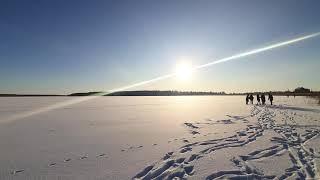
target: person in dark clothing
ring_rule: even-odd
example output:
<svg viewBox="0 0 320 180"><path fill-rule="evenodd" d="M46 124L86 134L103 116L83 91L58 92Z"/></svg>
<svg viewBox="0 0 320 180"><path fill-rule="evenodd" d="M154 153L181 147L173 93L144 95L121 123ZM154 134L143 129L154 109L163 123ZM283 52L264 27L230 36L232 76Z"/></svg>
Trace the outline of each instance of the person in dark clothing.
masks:
<svg viewBox="0 0 320 180"><path fill-rule="evenodd" d="M266 101L265 96L263 93L261 96L262 105L266 104L265 103L265 99Z"/></svg>
<svg viewBox="0 0 320 180"><path fill-rule="evenodd" d="M253 100L254 100L253 94L251 94L249 98L251 103L252 104L253 104Z"/></svg>
<svg viewBox="0 0 320 180"><path fill-rule="evenodd" d="M257 94L257 104L260 105L260 96L261 95Z"/></svg>
<svg viewBox="0 0 320 180"><path fill-rule="evenodd" d="M270 92L268 95L268 101L269 99L272 106L273 103L273 96Z"/></svg>
<svg viewBox="0 0 320 180"><path fill-rule="evenodd" d="M249 94L247 94L246 99L246 104L248 104L249 100Z"/></svg>

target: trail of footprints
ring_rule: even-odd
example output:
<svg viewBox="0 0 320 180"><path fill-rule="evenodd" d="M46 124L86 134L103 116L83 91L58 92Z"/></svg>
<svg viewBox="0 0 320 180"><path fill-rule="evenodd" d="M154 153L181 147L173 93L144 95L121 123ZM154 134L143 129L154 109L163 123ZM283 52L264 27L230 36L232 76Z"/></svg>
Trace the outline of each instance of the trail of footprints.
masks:
<svg viewBox="0 0 320 180"><path fill-rule="evenodd" d="M74 159L70 158L66 158L60 161L55 162L51 162L47 164L47 167L55 167L61 165L63 163L71 163L73 161L80 160L84 160L90 157L87 155L83 155L85 156L81 156L78 158ZM9 173L13 175L20 174L26 171L25 169L17 169L13 170ZM103 157L107 158L107 155L104 153L100 153L102 154L98 154L94 157L99 158L103 158Z"/></svg>
<svg viewBox="0 0 320 180"><path fill-rule="evenodd" d="M250 142L255 141L257 137L261 136L263 131L259 126L251 125L247 125L246 130L237 132L236 134L225 138L215 139L190 143L183 146L176 152L170 152L165 155L160 161L150 166L148 166L132 178L135 179L158 179L187 178L194 174L194 162L201 158L207 154L211 153L218 150L231 147L237 147L242 146ZM200 146L202 148L196 148Z"/></svg>
<svg viewBox="0 0 320 180"><path fill-rule="evenodd" d="M297 124L292 113L287 110L279 110L279 114L283 116L283 121L288 122L283 125L278 125L274 119L276 112L270 110L267 106L263 107L253 106L250 117L257 116L257 125L248 124L245 130L236 132L234 135L224 138L201 141L187 144L183 146L176 152L169 152L159 161L147 167L135 175L132 179L140 179L144 180L153 179L171 179L175 178L186 179L194 174L194 165L196 161L210 153L226 148L243 146L251 142L253 142L267 130L274 131L280 135L280 137L273 137L269 140L275 144L273 146L263 149L253 151L246 155L242 155L238 157L233 157L230 161L241 170L224 170L216 172L207 176L207 180L216 179L272 179L277 178L283 180L294 176L303 179L314 179L316 176L315 158L320 158L319 155L316 155L313 149L307 149L303 146L306 142L320 134L319 129L305 129L304 133L299 134L296 130L293 125ZM286 152L289 153L290 160L294 166L285 169L283 174L279 177L272 175L266 175L260 170L250 165L250 161L280 156ZM189 128L198 129L198 127L190 123L185 123ZM245 119L245 117L240 118L233 115L233 120Z"/></svg>
<svg viewBox="0 0 320 180"><path fill-rule="evenodd" d="M70 163L71 163L75 161L79 161L84 160L91 158L90 159L96 158L94 159L108 158L107 154L105 153L101 153L93 156L85 155L80 156L76 158L65 158L62 160L54 162L51 162L46 165L46 167L56 167L63 164ZM130 146L127 148L121 149L121 152L130 151L131 149L131 151L142 148L144 146L140 145L137 145L139 146ZM14 170L13 170L9 173L12 175L20 174L26 171L26 169L16 169ZM158 144L154 144L151 146L155 146Z"/></svg>
<svg viewBox="0 0 320 180"><path fill-rule="evenodd" d="M276 145L269 147L265 149L254 151L247 155L241 156L237 159L235 158L231 160L238 166L245 170L241 174L245 174L246 169L249 169L249 172L254 172L262 177L263 173L258 171L257 169L253 169L248 166L250 161L253 160L272 157L273 156L277 156L287 152L289 153L290 161L292 162L293 166L284 170L284 174L277 178L282 179L286 179L291 177L295 175L301 179L314 179L316 174L316 169L314 165L314 158L316 157L313 149L306 150L303 145L309 140L319 135L320 131L317 129L306 129L303 134L299 134L293 126L283 125L276 125L271 117L274 117L274 112L270 112L267 108L258 119L260 125L261 124L264 129L271 129L281 135L281 137L272 137L271 141L275 142ZM286 119L284 121L290 121L294 124L296 124L292 117L293 116L288 115L288 111L284 111L279 114L283 114ZM268 176L272 179L276 176Z"/></svg>
<svg viewBox="0 0 320 180"><path fill-rule="evenodd" d="M47 165L50 167L61 165L63 163L68 163L79 160L84 160L90 158L90 156L86 155L82 155L84 156L80 156L77 158L71 159L73 158L66 158L62 160L64 161L52 162ZM104 153L99 154L95 155L95 158L108 158L108 156Z"/></svg>

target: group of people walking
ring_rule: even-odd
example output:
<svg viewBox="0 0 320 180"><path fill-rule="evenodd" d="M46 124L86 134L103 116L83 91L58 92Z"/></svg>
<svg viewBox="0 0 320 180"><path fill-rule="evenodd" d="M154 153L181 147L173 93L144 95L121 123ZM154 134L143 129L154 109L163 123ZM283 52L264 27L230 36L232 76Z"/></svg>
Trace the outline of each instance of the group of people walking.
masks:
<svg viewBox="0 0 320 180"><path fill-rule="evenodd" d="M262 95L258 94L256 96L257 100L257 104L260 105L265 105L266 101L266 98L264 93L260 94ZM253 104L254 98L253 94L247 94L246 99L246 104L250 103L249 102L249 100L251 104ZM273 103L273 96L270 92L268 95L268 99L270 102L272 106Z"/></svg>

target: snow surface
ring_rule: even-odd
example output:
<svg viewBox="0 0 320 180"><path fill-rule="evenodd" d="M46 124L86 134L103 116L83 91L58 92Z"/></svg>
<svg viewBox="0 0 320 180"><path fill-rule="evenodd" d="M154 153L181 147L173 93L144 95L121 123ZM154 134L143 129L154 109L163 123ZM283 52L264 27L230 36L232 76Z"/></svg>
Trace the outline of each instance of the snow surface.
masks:
<svg viewBox="0 0 320 180"><path fill-rule="evenodd" d="M275 97L274 106L245 105L243 96L179 96L177 97L103 97L10 122L4 122L7 117L68 100L76 97L0 97L0 179L33 179L81 179L85 180L98 179L211 179L235 178L264 179L296 179L316 179L320 178L319 172L320 154L320 108L315 100L303 97Z"/></svg>

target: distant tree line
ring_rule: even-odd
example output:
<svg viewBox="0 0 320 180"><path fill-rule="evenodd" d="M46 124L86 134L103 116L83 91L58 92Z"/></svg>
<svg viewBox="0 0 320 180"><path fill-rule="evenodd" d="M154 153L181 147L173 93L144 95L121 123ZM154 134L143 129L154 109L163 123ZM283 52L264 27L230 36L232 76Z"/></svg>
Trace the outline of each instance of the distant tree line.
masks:
<svg viewBox="0 0 320 180"><path fill-rule="evenodd" d="M320 96L320 91L313 91L310 89L302 87L297 87L299 88L295 88L294 91L288 91L290 90L284 91L272 91L273 96L274 95L291 96Z"/></svg>
<svg viewBox="0 0 320 180"><path fill-rule="evenodd" d="M101 95L105 94L105 92L99 91L91 91L93 92L88 92L74 93L67 95L70 96L88 96L97 95Z"/></svg>
<svg viewBox="0 0 320 180"><path fill-rule="evenodd" d="M198 96L209 95L226 95L226 93L224 92L208 92L190 91L163 91L155 90L152 90L148 91L123 91L115 92L105 95L108 96L195 96L200 95Z"/></svg>
<svg viewBox="0 0 320 180"><path fill-rule="evenodd" d="M206 92L200 91L179 91L169 90L165 91L155 90L142 90L138 91L119 91L110 93L101 91L82 92L78 93L74 93L67 95L42 94L0 94L0 97L6 97L27 96L196 96L217 95L238 95L255 94L270 93L268 92L258 92L230 93L226 93L222 91L220 92L214 92L210 91ZM310 89L302 87L298 87L292 91L286 90L288 91L274 91L270 92L274 95L279 96L309 96L318 97L320 100L320 91L313 91Z"/></svg>

